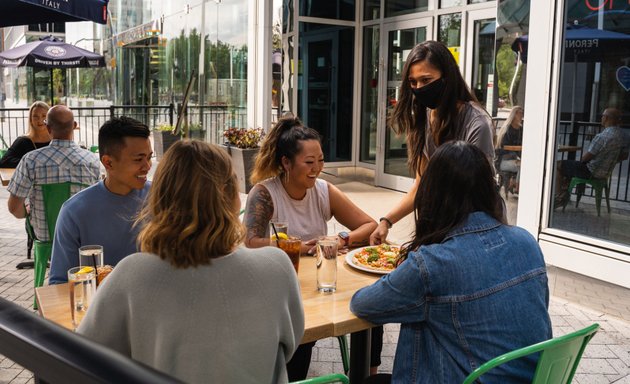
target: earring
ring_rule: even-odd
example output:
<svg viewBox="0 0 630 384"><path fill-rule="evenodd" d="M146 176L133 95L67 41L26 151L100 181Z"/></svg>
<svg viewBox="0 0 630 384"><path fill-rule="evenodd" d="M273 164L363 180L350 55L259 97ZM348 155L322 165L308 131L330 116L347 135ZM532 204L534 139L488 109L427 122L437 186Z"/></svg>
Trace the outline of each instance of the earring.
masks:
<svg viewBox="0 0 630 384"><path fill-rule="evenodd" d="M284 174L285 184L288 184L289 182L289 172L287 169Z"/></svg>

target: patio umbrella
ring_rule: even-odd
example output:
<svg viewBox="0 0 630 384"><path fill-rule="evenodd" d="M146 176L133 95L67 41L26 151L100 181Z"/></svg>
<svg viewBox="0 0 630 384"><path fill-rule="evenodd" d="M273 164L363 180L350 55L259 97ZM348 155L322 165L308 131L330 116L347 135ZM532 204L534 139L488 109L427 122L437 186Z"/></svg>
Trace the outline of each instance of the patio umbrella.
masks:
<svg viewBox="0 0 630 384"><path fill-rule="evenodd" d="M107 5L109 0L0 0L0 27L55 22L90 21L102 24L106 24L107 20Z"/></svg>
<svg viewBox="0 0 630 384"><path fill-rule="evenodd" d="M53 100L53 93L52 70L58 68L105 67L105 61L103 56L61 41L51 36L47 36L38 41L27 43L23 45L0 53L0 67L17 67L26 66L38 68L50 69L51 89L51 103Z"/></svg>

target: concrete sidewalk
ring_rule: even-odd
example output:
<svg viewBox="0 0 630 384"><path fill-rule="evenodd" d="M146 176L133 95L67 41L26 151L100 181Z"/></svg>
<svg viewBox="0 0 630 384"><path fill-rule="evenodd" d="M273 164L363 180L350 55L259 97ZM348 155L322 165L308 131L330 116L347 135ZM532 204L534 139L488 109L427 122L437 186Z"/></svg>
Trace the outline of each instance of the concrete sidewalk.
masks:
<svg viewBox="0 0 630 384"><path fill-rule="evenodd" d="M601 329L588 346L573 383L605 383L630 384L630 290L555 268L550 267L548 271L552 296L550 307L554 336L563 335L596 322L601 325ZM6 188L0 188L0 295L30 310L33 300L33 270L16 270L15 265L26 258L26 239L23 220L14 219L8 212L6 206L8 195ZM331 176L324 174L324 178L334 183L373 218L381 217L402 197L401 193L371 186L367 183ZM314 351L309 377L334 372L343 372L337 341L331 338L318 341ZM32 374L0 355L0 383L33 383ZM391 372L398 335L398 325L386 325L380 372ZM391 242L402 243L410 236L413 226L412 218L408 217L394 226L390 238ZM340 225L336 224L334 229L339 230ZM330 222L331 231L334 223Z"/></svg>

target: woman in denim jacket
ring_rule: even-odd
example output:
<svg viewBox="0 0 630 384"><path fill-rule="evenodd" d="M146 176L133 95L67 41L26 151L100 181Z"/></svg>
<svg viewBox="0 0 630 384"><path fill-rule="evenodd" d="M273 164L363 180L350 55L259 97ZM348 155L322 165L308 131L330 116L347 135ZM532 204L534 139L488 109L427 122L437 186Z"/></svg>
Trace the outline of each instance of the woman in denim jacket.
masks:
<svg viewBox="0 0 630 384"><path fill-rule="evenodd" d="M548 306L549 296L545 263L537 242L526 230L504 224L500 197L494 186L492 168L483 152L472 145L459 141L442 145L431 159L414 200L416 223L415 237L401 251L404 260L395 270L372 285L359 290L352 299L350 307L357 316L375 324L401 323L392 377L393 383L461 383L468 374L485 362L499 355L552 337ZM494 369L484 376L484 382L509 383L530 382L534 372L537 356L529 356Z"/></svg>

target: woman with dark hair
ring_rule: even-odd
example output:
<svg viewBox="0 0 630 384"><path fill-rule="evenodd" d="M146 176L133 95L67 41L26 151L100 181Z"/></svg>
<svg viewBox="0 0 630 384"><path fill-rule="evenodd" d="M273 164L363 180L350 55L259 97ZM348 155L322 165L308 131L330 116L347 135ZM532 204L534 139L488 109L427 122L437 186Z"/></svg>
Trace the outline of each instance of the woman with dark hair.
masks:
<svg viewBox="0 0 630 384"><path fill-rule="evenodd" d="M442 145L431 158L414 200L415 234L401 252L401 262L395 270L369 287L361 289L353 296L350 306L355 315L375 324L401 323L391 382L406 383L461 383L467 375L486 361L506 352L551 338L551 325L547 309L549 296L545 263L542 252L535 239L523 229L503 223L502 201L495 187L493 169L485 153L469 143L459 141ZM535 371L536 357L530 356L491 370L486 379L490 382L513 383L530 382Z"/></svg>
<svg viewBox="0 0 630 384"><path fill-rule="evenodd" d="M487 112L482 108L462 77L456 62L451 53L443 43L435 41L426 41L415 46L408 55L403 71L400 92L400 98L396 104L390 122L396 133L406 135L408 152L409 164L416 176L413 186L397 206L381 219L377 228L370 237L370 243L375 244L385 242L390 227L413 210L413 200L420 181L429 160L440 145L453 140L462 140L478 146L490 160L494 157L492 122Z"/></svg>
<svg viewBox="0 0 630 384"><path fill-rule="evenodd" d="M240 201L236 179L229 156L219 147L198 141L185 140L174 143L158 165L147 201L138 221L142 226L138 239L141 252L124 258L102 284L79 327L78 332L127 356L189 383L287 383L286 365L303 336L304 320L299 285L291 262L281 250L274 248L250 249L240 246L245 233L239 219Z"/></svg>
<svg viewBox="0 0 630 384"><path fill-rule="evenodd" d="M301 254L311 254L318 237L328 235L327 222L333 217L351 231L338 233L339 248L355 247L367 245L370 233L376 228L376 222L353 203L335 186L318 178L324 166L324 158L318 132L311 128L305 127L298 118L288 116L280 119L266 136L260 150L250 179L255 185L248 195L244 220L247 231L245 244L252 248L270 246L269 221L287 221L289 235L302 238ZM310 364L312 348L315 343L308 343L300 346L287 366L290 382L306 378ZM376 342L377 346L371 366L380 366L380 350L382 343ZM377 340L382 340L382 327L374 333Z"/></svg>
<svg viewBox="0 0 630 384"><path fill-rule="evenodd" d="M50 108L49 105L41 101L36 101L30 106L29 110L28 131L26 135L17 137L0 160L0 168L16 168L23 156L29 152L47 146L50 142L51 138L45 123L47 113Z"/></svg>

